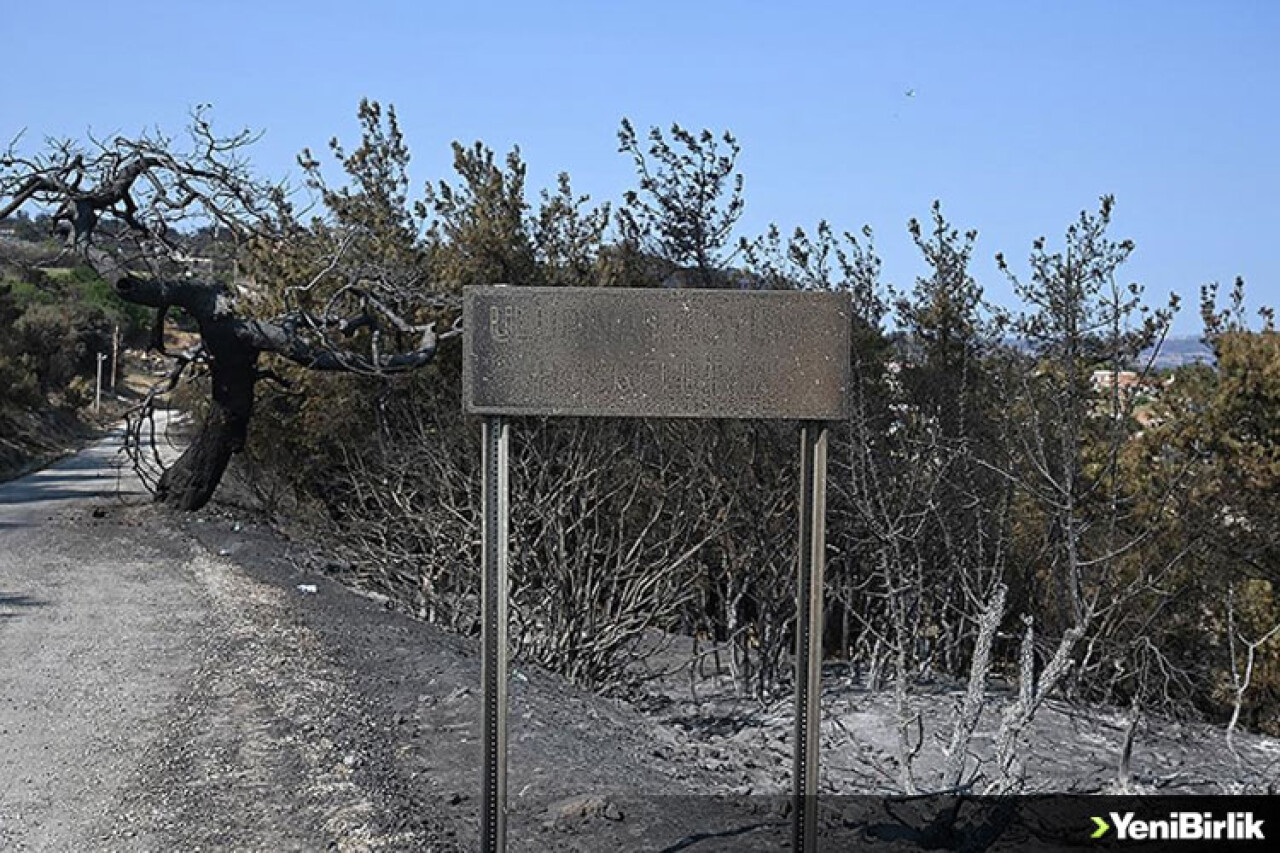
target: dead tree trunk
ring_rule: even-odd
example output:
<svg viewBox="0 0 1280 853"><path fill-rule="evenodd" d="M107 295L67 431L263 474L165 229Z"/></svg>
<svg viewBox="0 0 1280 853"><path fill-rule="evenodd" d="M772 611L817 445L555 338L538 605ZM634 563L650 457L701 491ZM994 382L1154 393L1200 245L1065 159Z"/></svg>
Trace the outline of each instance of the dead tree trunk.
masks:
<svg viewBox="0 0 1280 853"><path fill-rule="evenodd" d="M203 507L211 498L233 454L243 449L254 404L258 351L249 349L241 352L230 352L213 357L211 365L212 394L210 407L198 432L177 461L160 477L154 499L176 509L190 511Z"/></svg>
<svg viewBox="0 0 1280 853"><path fill-rule="evenodd" d="M182 358L175 375L197 358L208 364L212 381L211 405L197 434L180 458L159 478L154 499L182 512L198 510L210 500L233 454L244 448L253 411L256 384L264 375L257 364L263 353L276 354L308 369L383 374L401 372L422 366L433 358L439 338L458 335L458 326L438 337L432 324L415 328L392 314L395 330L421 332L418 349L402 353L365 355L315 343L311 330L330 327L349 334L358 329L377 329L377 320L368 315L347 319L287 315L268 321L237 316L225 290L218 285L194 282L167 282L124 275L114 281L114 288L123 300L157 309L156 328L152 344L163 351L163 324L170 309L181 308L197 321L202 342L197 355Z"/></svg>

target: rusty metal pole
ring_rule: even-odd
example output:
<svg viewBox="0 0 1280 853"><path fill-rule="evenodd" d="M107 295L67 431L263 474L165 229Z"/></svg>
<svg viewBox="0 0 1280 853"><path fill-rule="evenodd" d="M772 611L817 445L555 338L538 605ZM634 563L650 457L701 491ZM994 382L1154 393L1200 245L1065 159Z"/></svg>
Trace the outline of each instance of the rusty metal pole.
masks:
<svg viewBox="0 0 1280 853"><path fill-rule="evenodd" d="M823 580L825 557L825 503L828 432L826 424L806 422L801 429L801 466L799 512L800 518L795 666L795 702L792 815L792 852L817 853L817 788L820 753L819 733L823 619Z"/></svg>
<svg viewBox="0 0 1280 853"><path fill-rule="evenodd" d="M508 627L509 427L501 416L484 417L482 429L483 492L482 497L482 660L484 765L482 778L481 849L484 853L504 853L506 828Z"/></svg>

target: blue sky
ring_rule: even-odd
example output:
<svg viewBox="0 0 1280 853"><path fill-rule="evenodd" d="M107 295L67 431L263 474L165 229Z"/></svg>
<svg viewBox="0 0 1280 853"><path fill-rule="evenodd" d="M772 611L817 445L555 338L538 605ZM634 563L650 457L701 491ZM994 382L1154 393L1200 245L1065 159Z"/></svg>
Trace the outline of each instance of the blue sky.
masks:
<svg viewBox="0 0 1280 853"><path fill-rule="evenodd" d="M826 218L839 229L874 228L887 279L906 287L923 268L904 226L938 197L955 225L980 231L974 273L998 302L1010 294L991 257L1002 250L1023 270L1031 239L1045 233L1053 245L1073 218L1107 192L1117 196L1114 234L1138 243L1124 277L1144 283L1153 299L1178 290L1186 301L1177 331L1198 331L1195 302L1200 284L1245 276L1253 304L1280 304L1280 163L1280 58L1280 3L1268 2L748 3L291 3L65 2L8 4L1 21L8 77L0 90L0 137L129 132L156 125L177 131L194 103L212 103L218 127L266 129L254 157L263 172L282 177L304 145L320 151L329 137L355 138L355 105L364 96L395 104L414 155L414 183L448 176L451 140L480 140L500 151L519 143L535 190L569 170L579 191L613 201L633 182L630 164L615 151L618 121L732 130L741 143L748 204L741 231L750 236L776 221L785 231Z"/></svg>

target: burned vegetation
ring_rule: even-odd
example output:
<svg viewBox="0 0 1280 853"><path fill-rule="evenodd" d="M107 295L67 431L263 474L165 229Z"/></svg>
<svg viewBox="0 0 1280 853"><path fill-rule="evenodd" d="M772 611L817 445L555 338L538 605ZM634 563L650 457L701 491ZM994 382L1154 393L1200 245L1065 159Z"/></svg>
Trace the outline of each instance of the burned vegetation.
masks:
<svg viewBox="0 0 1280 853"><path fill-rule="evenodd" d="M442 300L423 297L402 274L348 257L362 236L358 227L330 221L303 222L285 186L266 183L253 176L242 152L256 140L252 133L218 136L201 111L195 114L185 146L159 134L51 144L43 153L24 157L12 149L0 158L0 220L27 206L47 212L46 220L65 244L64 256L95 271L124 301L154 310L151 348L174 359L173 371L135 415L133 433L137 452L154 399L195 374L208 375L210 398L202 423L180 458L155 483L156 500L181 510L195 510L209 502L233 454L244 448L260 381L286 382L262 357L272 354L309 370L385 375L415 369L432 360L440 341L457 335L459 328L435 331ZM266 254L289 255L299 276L260 284L252 276L214 277L212 259L192 256L190 233L196 229L213 232L212 246L238 258ZM179 311L198 329L199 343L182 353L165 350L165 321Z"/></svg>
<svg viewBox="0 0 1280 853"><path fill-rule="evenodd" d="M744 193L733 136L621 127L618 150L636 165L636 188L611 207L575 192L567 176L531 199L519 150L500 158L482 144L454 145L454 176L410 189L407 148L392 110L363 103L359 146L299 158L305 184L296 192L255 179L243 157L252 136L217 137L199 113L186 143L151 136L49 146L39 157L9 153L0 169L0 214L38 208L63 228L64 251L93 266L122 298L155 311L157 347L165 321L190 323L200 335L158 390L209 387L201 426L183 456L157 483L157 499L186 510L206 503L233 454L243 448L250 486L266 511L304 518L345 580L373 590L423 619L469 634L477 631L479 496L477 425L462 414L455 321L464 285L800 288L840 293L852 314L850 416L831 428L824 650L847 663L851 680L891 708L892 787L904 791L1016 792L1025 784L1026 743L1048 704L1121 709L1125 736L1116 764L1125 779L1146 719L1194 715L1231 727L1280 732L1280 603L1278 581L1277 334L1243 316L1244 295L1205 290L1205 336L1217 365L1159 363L1174 306L1153 304L1123 277L1133 243L1112 237L1112 198L1079 215L1056 240L1037 239L1023 262L999 260L1014 304L993 306L974 270L978 233L955 228L938 205L907 227L924 272L907 286L886 285L869 229L846 233L826 224L734 242ZM511 605L514 652L589 686L643 695L674 647L693 704L724 683L737 701L767 705L787 690L795 622L795 431L787 423L529 420L512 437ZM924 713L944 690L951 713Z"/></svg>

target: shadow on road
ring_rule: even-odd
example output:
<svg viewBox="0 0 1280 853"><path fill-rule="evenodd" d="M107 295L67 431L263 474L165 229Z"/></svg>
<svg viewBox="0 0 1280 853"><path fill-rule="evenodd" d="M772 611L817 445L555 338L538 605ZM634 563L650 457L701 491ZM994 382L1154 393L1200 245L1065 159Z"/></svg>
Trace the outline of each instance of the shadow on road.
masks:
<svg viewBox="0 0 1280 853"><path fill-rule="evenodd" d="M21 612L5 612L10 610L19 611L24 608L35 608L47 606L47 602L24 594L0 591L0 620L10 619L19 616Z"/></svg>
<svg viewBox="0 0 1280 853"><path fill-rule="evenodd" d="M71 488L58 484L30 483L23 493L10 495L0 494L0 504L22 504L38 502L78 499L110 498L121 494L114 481L103 480L99 489Z"/></svg>

